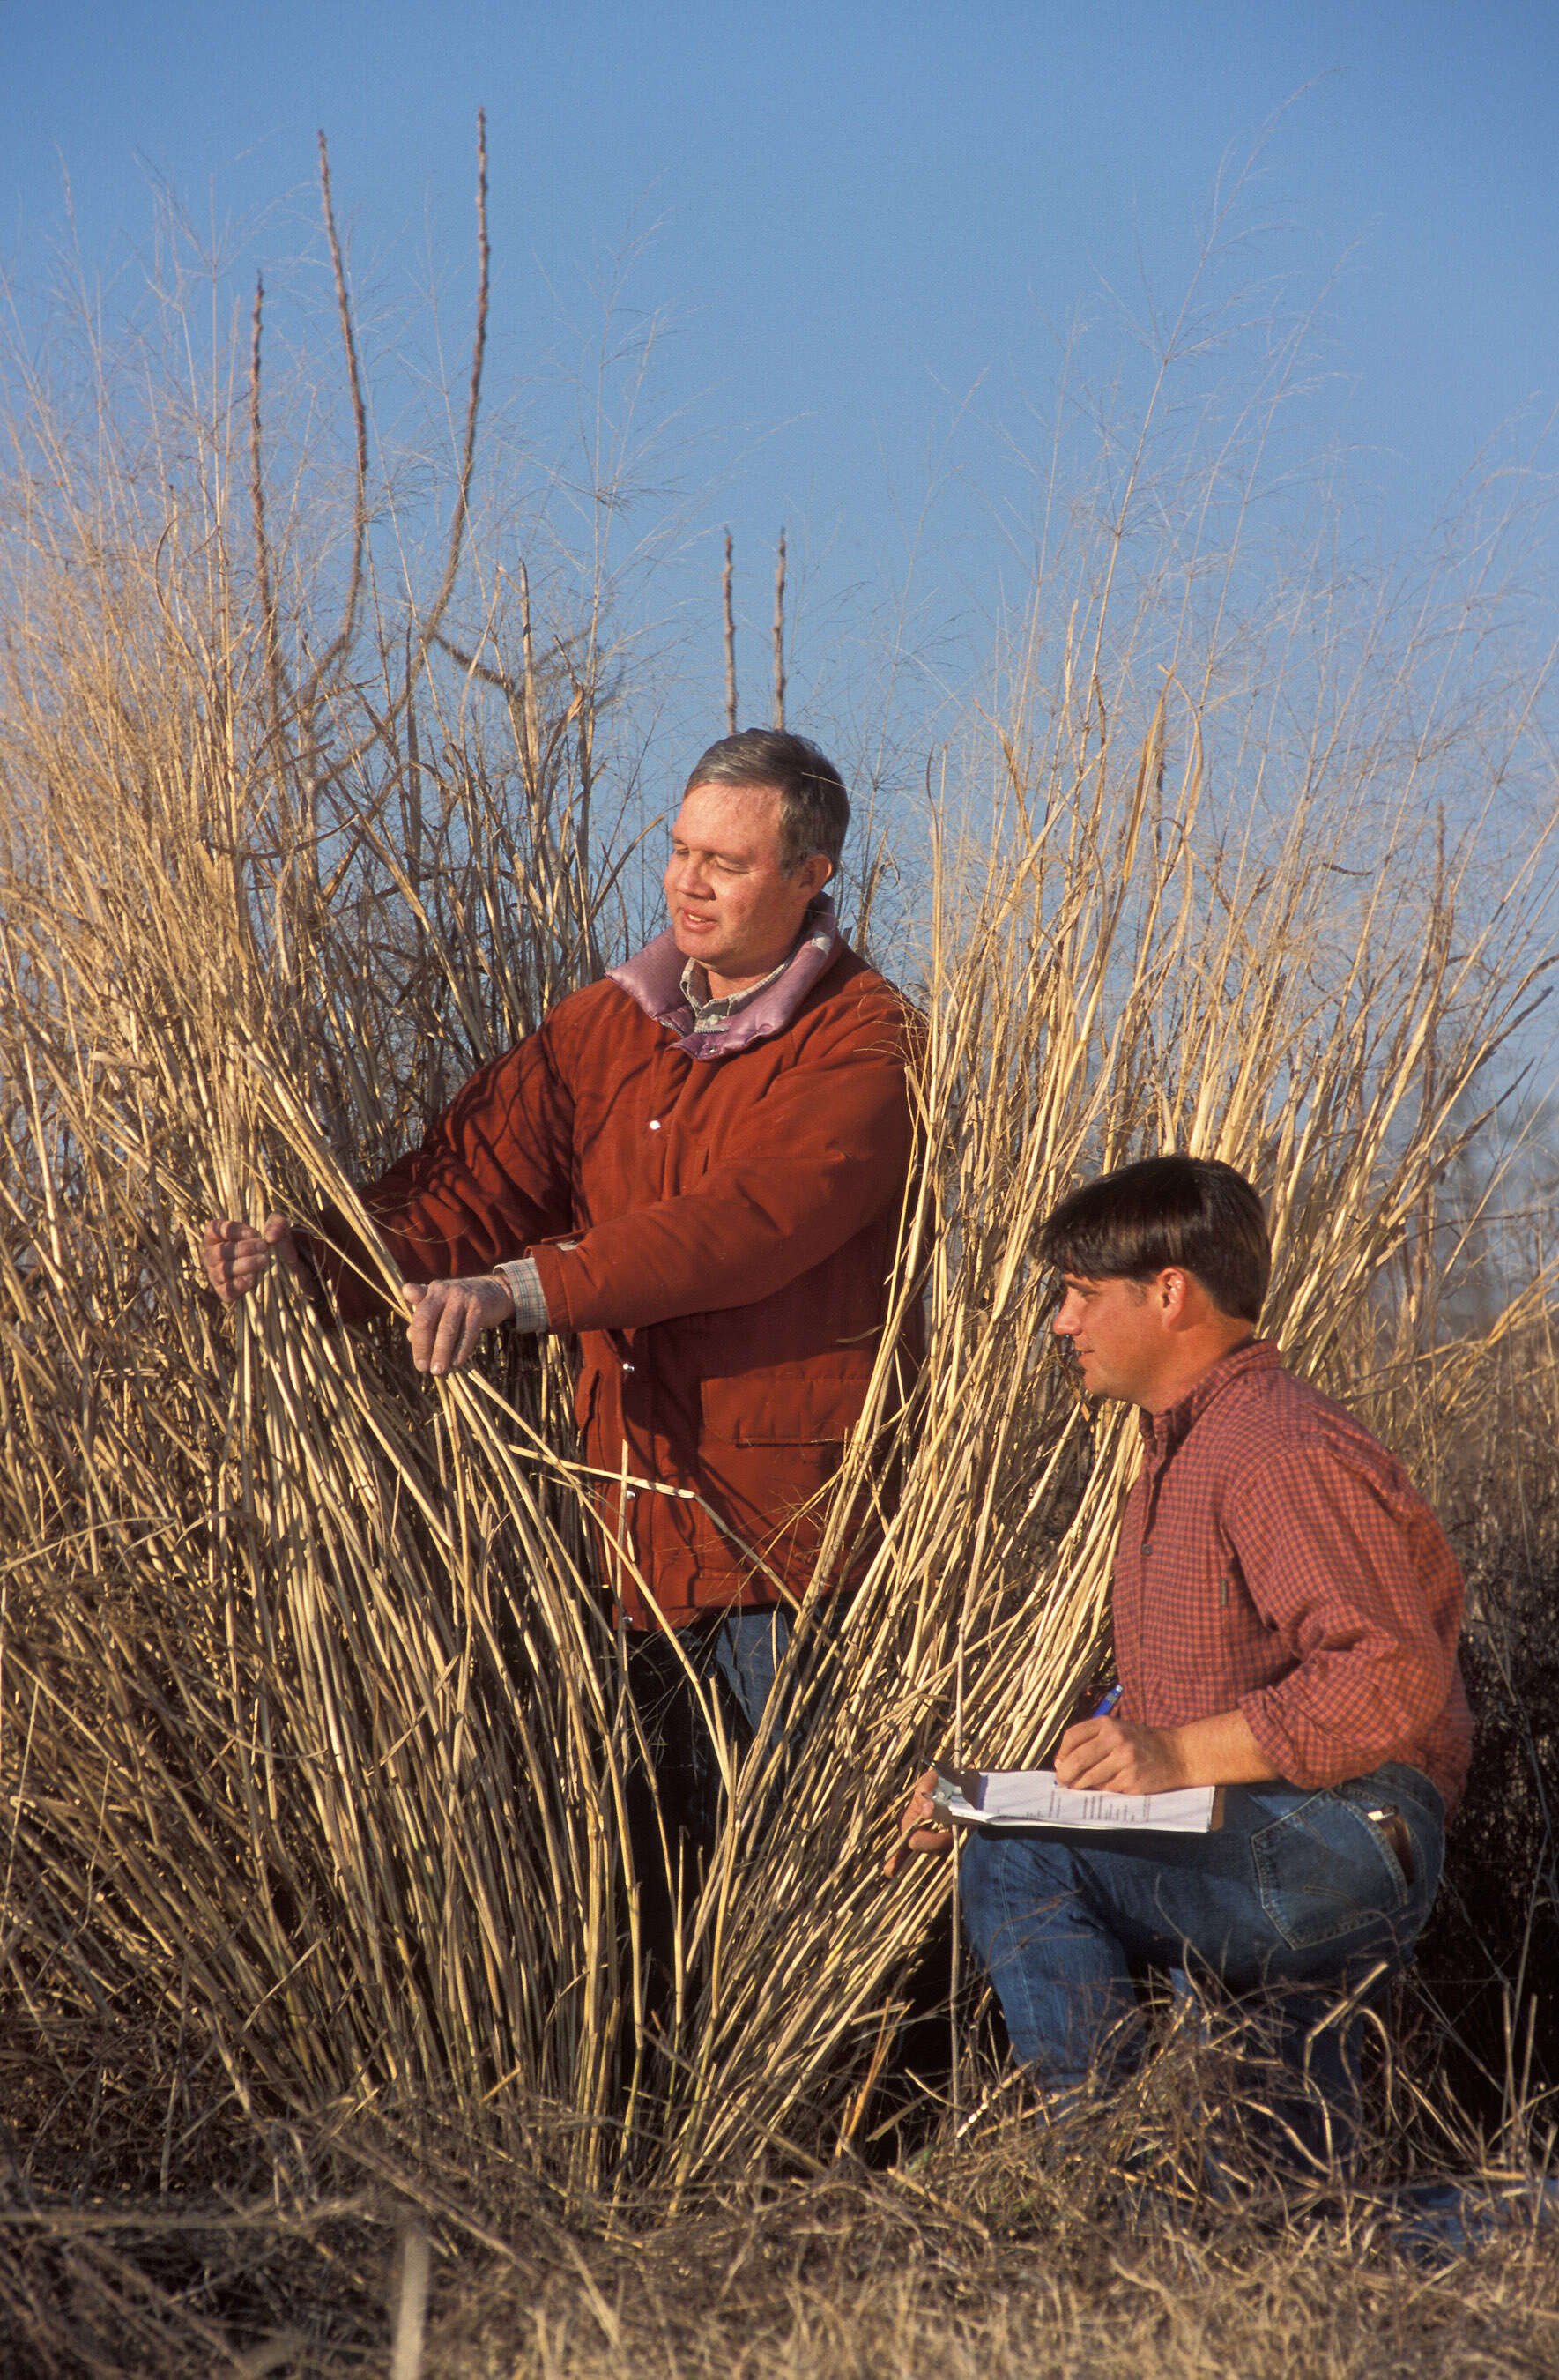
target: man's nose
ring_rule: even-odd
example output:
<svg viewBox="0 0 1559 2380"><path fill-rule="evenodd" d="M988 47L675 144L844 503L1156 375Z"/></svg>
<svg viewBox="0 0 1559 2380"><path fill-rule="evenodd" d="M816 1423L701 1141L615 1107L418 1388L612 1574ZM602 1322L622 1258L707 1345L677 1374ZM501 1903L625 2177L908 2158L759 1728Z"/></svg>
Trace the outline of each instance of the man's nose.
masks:
<svg viewBox="0 0 1559 2380"><path fill-rule="evenodd" d="M1052 1330L1057 1336L1070 1337L1073 1335L1078 1326L1077 1316L1072 1312L1073 1300L1070 1292L1064 1298L1053 1319Z"/></svg>

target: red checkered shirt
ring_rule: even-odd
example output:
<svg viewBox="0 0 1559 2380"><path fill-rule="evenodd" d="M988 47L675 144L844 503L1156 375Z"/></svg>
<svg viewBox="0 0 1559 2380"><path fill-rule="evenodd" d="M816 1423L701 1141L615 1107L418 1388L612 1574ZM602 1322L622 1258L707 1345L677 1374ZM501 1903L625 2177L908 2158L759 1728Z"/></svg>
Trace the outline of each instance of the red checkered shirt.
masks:
<svg viewBox="0 0 1559 2380"><path fill-rule="evenodd" d="M1217 1362L1176 1407L1142 1419L1144 1460L1125 1510L1113 1582L1114 1628L1124 1720L1157 1727L1178 1726L1239 1707L1279 1776L1301 1787L1333 1785L1394 1759L1421 1769L1454 1808L1466 1778L1472 1728L1456 1654L1464 1595L1457 1565L1438 1523L1396 1461L1340 1407L1282 1368L1275 1344L1254 1340Z"/></svg>

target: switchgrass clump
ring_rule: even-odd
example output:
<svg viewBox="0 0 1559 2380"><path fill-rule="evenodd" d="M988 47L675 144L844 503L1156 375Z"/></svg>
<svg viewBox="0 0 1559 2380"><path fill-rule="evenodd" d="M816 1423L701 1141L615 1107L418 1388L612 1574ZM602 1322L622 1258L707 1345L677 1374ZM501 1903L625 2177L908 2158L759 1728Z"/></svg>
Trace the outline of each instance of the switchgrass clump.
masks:
<svg viewBox="0 0 1559 2380"><path fill-rule="evenodd" d="M874 2199L857 2167L905 2152L941 2118L902 2083L900 2044L949 1875L926 1862L889 1887L879 1868L907 1783L933 1749L994 1763L1040 1758L1101 1660L1114 1525L1135 1457L1130 1428L1083 1407L1053 1348L1034 1226L1078 1176L1163 1147L1222 1157L1252 1174L1269 1202L1278 1258L1267 1323L1295 1365L1368 1407L1415 1456L1482 1426L1491 1350L1539 1347L1548 1284L1538 1280L1467 1350L1442 1344L1431 1267L1392 1269L1442 1214L1444 1183L1540 988L1550 858L1539 832L1492 900L1478 841L1492 757L1514 783L1534 714L1458 710L1455 634L1415 647L1388 673L1382 615L1344 625L1335 590L1300 584L1242 612L1244 489L1222 545L1208 528L1229 465L1220 443L1197 532L1142 567L1140 463L1042 572L993 724L975 710L896 859L918 903L894 965L923 1011L922 1165L905 1197L895 1301L925 1303L928 1360L906 1406L887 1354L824 1521L820 1578L872 1512L862 1583L827 1630L807 1597L766 1742L725 1744L726 1814L703 1872L636 1873L626 1797L647 1759L571 1419L565 1351L495 1342L464 1378L417 1380L390 1321L343 1332L280 1273L234 1315L218 1311L191 1259L206 1217L340 1206L377 1245L353 1188L407 1143L460 1083L630 941L642 813L610 587L594 565L539 608L518 561L500 571L471 534L488 304L484 228L470 368L439 538L417 547L372 470L364 377L326 178L324 223L344 355L346 494L311 507L308 471L280 489L262 370L263 305L189 436L109 409L90 451L21 391L0 529L8 617L0 654L0 1749L6 1804L0 2076L23 2179L170 2197L199 2180L283 2193L294 2164L429 2174L463 2163L493 2192L488 2248L525 2207L621 2243L623 2225L705 2220L715 2192L767 2180L828 2227ZM941 2074L955 2138L986 2087L955 1958ZM649 1973L643 1919L651 1888L675 1902L671 1977ZM332 2182L310 2189L348 2225L381 2219ZM543 2323L535 2369L565 2368Z"/></svg>

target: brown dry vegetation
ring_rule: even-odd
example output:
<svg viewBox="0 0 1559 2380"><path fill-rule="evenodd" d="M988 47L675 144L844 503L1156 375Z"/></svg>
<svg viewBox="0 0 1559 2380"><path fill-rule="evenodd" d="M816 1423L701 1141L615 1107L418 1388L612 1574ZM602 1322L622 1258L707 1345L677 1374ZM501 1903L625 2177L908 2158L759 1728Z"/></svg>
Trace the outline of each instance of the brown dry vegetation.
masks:
<svg viewBox="0 0 1559 2380"><path fill-rule="evenodd" d="M1488 626L1470 597L1418 648L1386 608L1343 624L1334 589L1248 597L1238 534L1209 531L1229 455L1157 495L1179 530L1144 567L1138 525L1164 397L1045 566L991 732L971 730L896 858L914 910L897 958L925 1008L925 1175L905 1215L900 1294L926 1300L931 1356L893 1452L900 1499L841 1629L801 1632L781 1693L816 1714L796 1759L731 1746L729 1813L707 1873L683 1900L674 1998L647 1994L622 1801L640 1731L583 1512L562 1362L499 1345L465 1378L417 1381L389 1329L332 1332L283 1279L228 1318L199 1288L189 1254L204 1216L344 1201L463 1077L621 949L633 910L639 791L615 710L626 669L599 561L547 591L468 534L486 284L440 539L422 568L371 468L357 343L345 339L347 491L278 460L261 401L262 310L243 367L152 407L107 369L90 439L15 380L0 528L0 1758L5 1803L0 1921L0 2326L18 2373L381 2370L405 2273L403 2369L465 2373L996 2370L1546 2370L1553 2246L1512 2226L1444 2279L1392 2255L1387 2183L1449 2165L1518 2182L1544 2155L1553 2042L1529 2029L1554 1924L1546 1623L1553 1594L1558 1380L1541 1275L1472 1339L1444 1332L1445 1178L1540 982L1548 852L1510 827L1541 686L1504 714L1480 667ZM1238 2138L1209 2167L1206 2109L1232 2100L1171 2055L1131 2103L1058 2139L974 2107L994 2074L979 1994L956 1972L924 2021L946 1876L878 1876L890 1815L923 1749L1033 1757L1094 1667L1129 1439L1081 1411L1050 1349L1033 1223L1077 1172L1169 1144L1230 1158L1267 1194L1279 1258L1268 1321L1296 1365L1347 1392L1414 1462L1468 1554L1493 1767L1471 1800L1437 1969L1408 2010L1370 2181L1285 2195ZM848 1458L828 1535L876 1482L864 1432ZM1482 805L1498 783L1505 856L1491 885ZM421 2351L415 2281L429 2248L433 2296Z"/></svg>
<svg viewBox="0 0 1559 2380"><path fill-rule="evenodd" d="M366 2134L304 2144L296 2132L250 2142L247 2189L169 2204L149 2196L71 2205L54 2196L12 2203L0 2250L11 2372L66 2374L274 2372L300 2380L393 2370L476 2380L664 2373L672 2380L775 2370L806 2380L840 2372L868 2380L925 2372L1071 2374L1096 2368L1233 2380L1239 2374L1548 2374L1559 2370L1559 2238L1535 2223L1518 2172L1486 2160L1480 2235L1467 2246L1408 2251L1396 2193L1381 2187L1282 2189L1253 2157L1209 2168L1207 2108L1215 2087L1170 2056L1150 2070L1130 2103L1049 2132L1031 2108L908 2166L872 2175L849 2160L816 2177L751 2177L707 2188L670 2219L659 2202L616 2211L569 2204L488 2158L474 2165L461 2128L424 2128L415 2143Z"/></svg>

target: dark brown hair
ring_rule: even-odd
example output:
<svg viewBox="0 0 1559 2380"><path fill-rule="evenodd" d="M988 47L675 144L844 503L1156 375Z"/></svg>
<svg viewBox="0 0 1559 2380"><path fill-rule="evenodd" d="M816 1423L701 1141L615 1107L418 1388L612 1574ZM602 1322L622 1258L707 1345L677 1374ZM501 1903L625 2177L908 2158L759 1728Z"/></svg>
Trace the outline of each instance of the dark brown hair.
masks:
<svg viewBox="0 0 1559 2380"><path fill-rule="evenodd" d="M1087 1183L1060 1202L1043 1224L1038 1246L1043 1260L1063 1272L1089 1279L1121 1278L1144 1282L1172 1265L1194 1276L1224 1313L1256 1322L1271 1274L1271 1247L1261 1200L1249 1182L1233 1168L1218 1160L1170 1154L1143 1160Z"/></svg>

